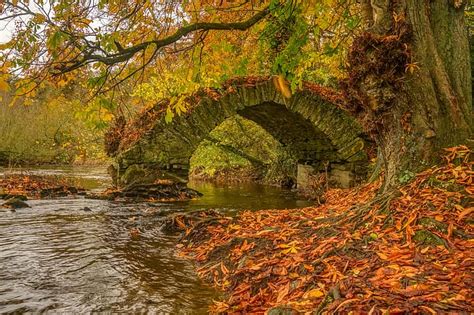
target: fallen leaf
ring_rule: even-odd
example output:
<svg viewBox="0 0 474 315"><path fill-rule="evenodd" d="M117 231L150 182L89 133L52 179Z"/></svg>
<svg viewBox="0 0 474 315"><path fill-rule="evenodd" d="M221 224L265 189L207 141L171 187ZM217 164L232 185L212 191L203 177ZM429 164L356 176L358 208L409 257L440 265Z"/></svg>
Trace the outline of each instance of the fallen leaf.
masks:
<svg viewBox="0 0 474 315"><path fill-rule="evenodd" d="M288 295L290 287L290 283L288 282L285 286L281 287L279 291L278 290L278 294L276 302L279 303Z"/></svg>
<svg viewBox="0 0 474 315"><path fill-rule="evenodd" d="M474 211L474 207L470 207L465 209L458 215L458 219L457 220L458 222L461 221L461 220L472 212Z"/></svg>
<svg viewBox="0 0 474 315"><path fill-rule="evenodd" d="M340 308L341 308L346 305L351 303L355 301L358 301L358 299L350 299L345 301L344 300L341 304L340 303L334 311L335 314Z"/></svg>
<svg viewBox="0 0 474 315"><path fill-rule="evenodd" d="M304 297L310 299L319 298L325 295L321 290L317 289L312 289L304 294Z"/></svg>

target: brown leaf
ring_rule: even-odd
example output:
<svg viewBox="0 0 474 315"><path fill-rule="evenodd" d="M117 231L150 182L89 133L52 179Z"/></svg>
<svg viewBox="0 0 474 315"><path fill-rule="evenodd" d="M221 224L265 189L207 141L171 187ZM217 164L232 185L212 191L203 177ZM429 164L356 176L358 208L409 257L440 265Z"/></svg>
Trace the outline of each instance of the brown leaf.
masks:
<svg viewBox="0 0 474 315"><path fill-rule="evenodd" d="M279 303L288 295L290 287L290 283L289 282L284 286L279 288L278 294L276 302Z"/></svg>
<svg viewBox="0 0 474 315"><path fill-rule="evenodd" d="M469 207L471 208L467 208L461 211L463 212L459 213L457 221L459 222L460 221L465 217L469 215L470 213L474 211L474 207Z"/></svg>

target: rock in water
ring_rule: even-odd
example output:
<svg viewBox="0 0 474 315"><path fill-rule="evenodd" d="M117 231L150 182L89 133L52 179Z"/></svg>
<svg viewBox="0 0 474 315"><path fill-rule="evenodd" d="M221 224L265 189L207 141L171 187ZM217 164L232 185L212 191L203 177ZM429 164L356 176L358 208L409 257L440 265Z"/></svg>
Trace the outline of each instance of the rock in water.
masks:
<svg viewBox="0 0 474 315"><path fill-rule="evenodd" d="M19 198L15 197L9 199L4 203L1 205L4 207L13 209L26 208L30 208L30 206L25 202Z"/></svg>
<svg viewBox="0 0 474 315"><path fill-rule="evenodd" d="M106 191L101 195L88 195L88 198L95 199L115 200L118 198L122 198L128 201L133 201L137 202L144 201L179 201L188 200L202 196L202 194L197 191L187 187L186 184L180 183L172 183L166 183L136 184L130 185L122 189L111 189Z"/></svg>
<svg viewBox="0 0 474 315"><path fill-rule="evenodd" d="M92 209L88 207L85 207L81 210L88 212L92 211Z"/></svg>
<svg viewBox="0 0 474 315"><path fill-rule="evenodd" d="M26 201L28 200L27 196L23 195L13 194L9 194L5 193L5 194L0 193L0 199L7 200L13 198L14 198L18 199L22 201Z"/></svg>

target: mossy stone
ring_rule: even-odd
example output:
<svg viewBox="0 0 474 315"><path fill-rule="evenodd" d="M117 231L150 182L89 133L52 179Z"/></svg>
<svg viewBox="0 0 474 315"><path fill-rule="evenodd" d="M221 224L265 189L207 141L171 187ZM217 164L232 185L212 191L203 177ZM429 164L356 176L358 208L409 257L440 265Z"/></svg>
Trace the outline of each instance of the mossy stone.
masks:
<svg viewBox="0 0 474 315"><path fill-rule="evenodd" d="M441 245L447 247L446 241L439 237L433 233L427 230L418 230L413 237L413 240L417 243L421 245L437 246Z"/></svg>

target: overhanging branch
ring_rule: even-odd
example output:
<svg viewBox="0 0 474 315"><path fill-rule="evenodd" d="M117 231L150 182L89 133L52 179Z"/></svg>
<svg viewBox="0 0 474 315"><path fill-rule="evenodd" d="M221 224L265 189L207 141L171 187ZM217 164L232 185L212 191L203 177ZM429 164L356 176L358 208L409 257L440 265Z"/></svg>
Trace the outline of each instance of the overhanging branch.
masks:
<svg viewBox="0 0 474 315"><path fill-rule="evenodd" d="M165 38L148 41L129 47L121 49L118 53L114 54L106 55L97 54L95 51L87 50L82 53L82 57L72 61L66 61L54 68L54 74L63 74L82 67L92 62L99 62L109 66L124 62L132 58L139 52L143 51L154 44L156 50L176 42L191 33L197 31L224 30L238 30L243 31L248 29L263 19L270 11L268 7L267 7L247 20L242 22L226 23L199 22L182 27L173 34Z"/></svg>

